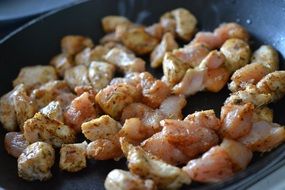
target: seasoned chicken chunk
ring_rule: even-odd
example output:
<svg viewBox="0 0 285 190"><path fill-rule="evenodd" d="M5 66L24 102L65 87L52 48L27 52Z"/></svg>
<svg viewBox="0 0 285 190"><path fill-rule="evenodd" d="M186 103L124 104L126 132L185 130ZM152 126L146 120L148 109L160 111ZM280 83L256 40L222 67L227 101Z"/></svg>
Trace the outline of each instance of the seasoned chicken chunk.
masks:
<svg viewBox="0 0 285 190"><path fill-rule="evenodd" d="M18 158L23 151L29 144L26 140L24 136L21 132L8 132L7 134L6 132L4 143L6 151L12 156L16 158Z"/></svg>
<svg viewBox="0 0 285 190"><path fill-rule="evenodd" d="M52 58L51 62L50 60L50 65L51 65L55 68L56 72L59 75L57 76L63 77L66 70L72 67L73 67L74 63L72 56L68 56L68 55L61 53L63 54L60 54Z"/></svg>
<svg viewBox="0 0 285 190"><path fill-rule="evenodd" d="M109 51L109 48L106 47L101 45L98 45L92 49L90 48L86 48L77 54L76 53L75 59L75 63L78 65L82 65L89 66L89 64L93 61L98 61L103 60L104 55Z"/></svg>
<svg viewBox="0 0 285 190"><path fill-rule="evenodd" d="M23 127L24 129L24 134L25 138L29 143L33 143L39 141L47 142L47 143L51 144L56 147L60 147L62 144L73 143L75 140L75 134L74 130L60 122L55 120L51 119L48 117L39 112L35 114L34 118L29 119L25 122Z"/></svg>
<svg viewBox="0 0 285 190"><path fill-rule="evenodd" d="M149 179L144 180L137 175L127 171L116 169L115 169L111 171L107 176L104 183L104 188L105 186L106 190L155 190L157 189L153 181Z"/></svg>
<svg viewBox="0 0 285 190"><path fill-rule="evenodd" d="M113 138L116 133L121 129L121 124L109 116L108 115L104 115L100 117L84 123L81 126L82 132L87 139L93 141L97 140L98 139L103 139L101 138L109 139Z"/></svg>
<svg viewBox="0 0 285 190"><path fill-rule="evenodd" d="M158 23L162 26L163 30L163 33L165 33L169 32L174 35L176 35L175 31L176 29L176 22L174 18L173 17L170 12L168 12L164 14L160 17L160 22Z"/></svg>
<svg viewBox="0 0 285 190"><path fill-rule="evenodd" d="M235 38L240 39L246 42L248 42L249 38L249 34L248 33L244 27L236 23L231 22L229 23L224 23L219 25L219 27L214 30L214 34L221 40L221 43L223 43L227 40L231 38Z"/></svg>
<svg viewBox="0 0 285 190"><path fill-rule="evenodd" d="M175 30L179 37L185 41L189 41L193 36L196 31L197 20L195 16L189 11L183 8L178 8L176 9L171 11L171 13L173 16L176 22L176 30Z"/></svg>
<svg viewBox="0 0 285 190"><path fill-rule="evenodd" d="M170 165L158 159L154 156L146 152L139 146L134 146L130 144L125 140L121 139L121 147L128 161L128 167L131 172L144 178L152 179L158 187L160 189L178 189L184 184L190 184L191 180L180 168Z"/></svg>
<svg viewBox="0 0 285 190"><path fill-rule="evenodd" d="M125 73L132 72L143 72L145 69L145 64L144 60L141 59L136 57L135 56L134 54L127 52L122 49L118 48L114 47L116 48L111 49L104 57L107 61L117 66L121 72Z"/></svg>
<svg viewBox="0 0 285 190"><path fill-rule="evenodd" d="M139 99L140 95L140 92L137 92L137 90L134 86L122 83L121 84L117 84L108 86L100 91L99 92L95 97L96 101L103 110L104 112L108 114L112 117L116 119L120 118L122 111L125 107Z"/></svg>
<svg viewBox="0 0 285 190"><path fill-rule="evenodd" d="M105 16L102 20L102 26L104 31L107 32L114 32L117 26L120 25L130 25L131 23L126 17L114 15L108 15L110 16Z"/></svg>
<svg viewBox="0 0 285 190"><path fill-rule="evenodd" d="M14 88L15 89L5 94L0 98L0 120L2 125L5 130L10 131L16 131L18 126L17 123L16 113L15 111L13 97L14 97L13 95L16 89Z"/></svg>
<svg viewBox="0 0 285 190"><path fill-rule="evenodd" d="M71 144L64 144L61 146L60 153L60 158L59 165L60 169L65 171L72 172L77 172L81 170L87 166L86 161L86 154L87 142L85 141L81 143Z"/></svg>
<svg viewBox="0 0 285 190"><path fill-rule="evenodd" d="M88 76L91 84L96 92L97 92L107 86L113 77L115 72L115 66L110 64L106 62L100 61L92 61L90 65L88 71Z"/></svg>
<svg viewBox="0 0 285 190"><path fill-rule="evenodd" d="M39 111L40 112L45 115L51 119L59 121L63 123L64 121L63 110L59 102L57 101L53 101L51 102L46 106Z"/></svg>
<svg viewBox="0 0 285 190"><path fill-rule="evenodd" d="M160 44L158 44L152 52L151 55L150 60L151 58L151 67L156 68L160 66L162 64L163 58L166 52L170 52L174 49L177 49L178 47L178 45L175 40L173 35L170 33L165 33L163 36L161 41Z"/></svg>
<svg viewBox="0 0 285 190"><path fill-rule="evenodd" d="M31 66L23 67L17 77L13 82L13 85L14 87L18 85L19 84L24 84L27 90L28 91L29 91L38 86L50 81L57 80L57 77L55 69L51 66L46 66L39 65L35 66Z"/></svg>
<svg viewBox="0 0 285 190"><path fill-rule="evenodd" d="M88 68L86 66L82 65L77 65L79 66L76 66L67 70L66 71L64 75L64 79L67 83L69 87L70 87L73 91L76 86L89 86L91 85L89 80L88 77Z"/></svg>
<svg viewBox="0 0 285 190"><path fill-rule="evenodd" d="M72 101L68 107L64 114L64 119L67 125L68 125L72 128L77 132L80 132L81 130L81 124L86 121L88 121L92 119L97 117L98 112L95 107L94 104L94 97L90 98L88 92L85 92L73 100Z"/></svg>
<svg viewBox="0 0 285 190"><path fill-rule="evenodd" d="M164 29L162 25L159 23L155 23L151 25L146 27L145 30L147 33L154 37L158 40L160 41L164 33Z"/></svg>
<svg viewBox="0 0 285 190"><path fill-rule="evenodd" d="M173 95L168 97L161 103L161 104L159 108L159 112L160 111L167 117L165 118L172 119L182 119L183 117L182 113L182 109L186 106L187 103L185 97L182 95L175 96Z"/></svg>
<svg viewBox="0 0 285 190"><path fill-rule="evenodd" d="M74 55L78 53L84 49L84 48L88 47L92 48L93 47L93 43L91 39L90 38L78 35L68 35L64 37L63 37L61 41L61 48L63 53L67 55Z"/></svg>
<svg viewBox="0 0 285 190"><path fill-rule="evenodd" d="M251 52L249 45L244 41L236 38L231 38L233 39L228 39L222 46L220 50L225 56L226 58L225 66L231 73L240 68L244 66L249 63Z"/></svg>
<svg viewBox="0 0 285 190"><path fill-rule="evenodd" d="M253 120L254 122L262 120L270 122L273 122L273 110L266 106L262 106L264 107L258 107L254 109L253 118Z"/></svg>
<svg viewBox="0 0 285 190"><path fill-rule="evenodd" d="M54 163L55 157L55 152L53 148L50 144L43 142L35 142L27 147L19 157L18 160L18 176L22 178L29 181L39 180L41 181L46 180L52 177L51 171L50 170Z"/></svg>

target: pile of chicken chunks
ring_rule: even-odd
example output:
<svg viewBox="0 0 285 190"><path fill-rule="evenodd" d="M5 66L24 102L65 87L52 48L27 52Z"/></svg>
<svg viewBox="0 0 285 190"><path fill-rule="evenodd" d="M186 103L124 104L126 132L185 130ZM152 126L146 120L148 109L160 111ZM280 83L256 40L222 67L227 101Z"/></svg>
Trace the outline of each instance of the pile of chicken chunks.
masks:
<svg viewBox="0 0 285 190"><path fill-rule="evenodd" d="M13 83L14 89L0 98L0 120L7 133L5 137L5 147L8 153L18 159L18 176L26 180L46 180L52 177L51 169L55 161L55 150L60 149L59 168L68 172L77 172L87 167L87 159L104 160L126 158L129 171L114 169L107 175L104 186L108 190L132 190L178 189L185 184L189 184L193 181L204 183L220 182L228 179L247 167L251 160L254 152L268 152L285 141L285 131L283 126L273 122L273 111L267 105L281 99L285 93L285 71L278 71L279 61L277 51L265 44L252 53L249 44L249 33L238 23L222 23L213 32L197 31L197 20L193 14L184 8L178 8L162 15L158 22L150 26L138 25L121 16L107 16L102 19L102 26L106 34L96 46L88 36L70 35L61 38L61 53L53 58L48 65L29 66L22 68ZM221 113L215 113L212 109L197 111L186 116L182 115L182 110L186 105L186 98L200 91L218 92L227 85L231 92L221 109ZM156 69L161 68L164 75L160 80L145 70L147 64ZM138 56L150 55L150 64ZM86 140L79 143L77 137L81 132ZM186 45L180 48L177 42L183 41Z"/></svg>

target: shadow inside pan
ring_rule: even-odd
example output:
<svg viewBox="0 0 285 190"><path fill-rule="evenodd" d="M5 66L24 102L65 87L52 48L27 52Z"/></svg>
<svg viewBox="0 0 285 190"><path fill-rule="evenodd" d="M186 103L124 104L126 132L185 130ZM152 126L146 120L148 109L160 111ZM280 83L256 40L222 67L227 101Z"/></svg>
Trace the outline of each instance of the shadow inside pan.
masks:
<svg viewBox="0 0 285 190"><path fill-rule="evenodd" d="M184 7L188 9L198 18L200 30L212 30L222 22L238 22L247 28L251 35L251 47L255 49L262 44L271 44L279 51L280 55L285 56L285 46L283 42L285 34L285 13L281 7L285 8L284 1L279 1L269 2L265 0L253 1L242 0L238 1L228 0L202 0L198 1L190 0L169 0L159 1L143 0L139 1L131 0L97 0L84 3L43 17L29 26L23 28L16 33L4 40L0 46L0 63L3 71L0 75L1 86L0 91L1 95L12 89L12 81L17 75L21 67L29 65L48 64L51 58L60 52L59 45L60 40L64 35L71 34L77 34L89 36L97 43L99 38L103 36L100 22L101 18L107 15L114 15L118 14L126 16L135 22L147 24L151 24L158 21L161 14L172 9L179 7ZM3 147L3 141L5 133L1 128L0 135L0 186L6 189L90 189L103 190L104 179L109 171L115 168L121 168L126 169L126 160L123 159L118 162L114 161L89 161L87 168L80 172L72 174L60 171L57 165L53 168L53 178L45 182L27 182L17 177L17 163L15 159L7 155ZM237 189L242 189L255 182L273 170L276 163L285 158L285 144L270 152L263 155L256 154L251 164L248 169L235 175L233 179L220 184L203 184L193 183L191 186L183 187L183 189L219 189L224 188ZM218 114L221 106L229 93L228 89L224 89L220 92L215 94L213 93L201 92L188 98L188 102L187 106L184 110L185 115L198 110L209 109L215 109ZM276 104L271 105L274 109L274 116L275 122L285 125L285 118L282 114L285 106L285 100L283 99ZM162 73L161 69L157 70L150 69L156 77L160 77ZM281 64L281 70L285 66ZM278 25L273 23L278 21Z"/></svg>

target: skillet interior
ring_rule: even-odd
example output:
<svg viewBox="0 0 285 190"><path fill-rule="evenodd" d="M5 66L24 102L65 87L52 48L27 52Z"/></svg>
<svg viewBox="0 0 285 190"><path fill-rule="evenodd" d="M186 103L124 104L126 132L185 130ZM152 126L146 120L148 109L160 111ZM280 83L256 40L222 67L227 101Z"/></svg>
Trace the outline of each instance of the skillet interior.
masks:
<svg viewBox="0 0 285 190"><path fill-rule="evenodd" d="M12 89L11 81L17 76L20 68L29 65L44 64L48 64L51 57L59 53L59 42L62 36L69 34L78 34L92 37L95 43L103 34L100 23L102 17L108 15L120 14L128 17L133 21L140 22L146 24L151 24L158 20L160 15L169 10L179 7L184 7L190 10L198 18L200 30L212 30L222 22L226 22L233 21L238 22L246 27L252 36L251 45L254 48L263 43L274 45L278 50L281 56L285 57L285 29L285 2L281 0L276 1L258 0L254 1L240 0L202 0L198 1L190 0L166 0L162 1L154 0L142 0L138 1L132 0L97 0L95 1L85 2L81 4L43 17L34 21L28 26L23 28L15 34L0 42L0 63L4 73L0 73L0 79L1 83L0 90L1 95ZM54 177L46 182L25 182L17 177L17 172L16 159L7 155L3 148L3 141L5 132L1 128L0 135L0 186L7 189L104 189L103 184L105 177L110 170L114 168L126 168L124 159L118 162L112 161L90 161L88 167L79 173L72 174L59 171L56 165L53 170ZM217 189L226 188L235 189L237 188L242 189L258 180L276 168L276 164L285 158L285 145L283 145L271 152L263 155L255 155L254 159L247 170L237 174L233 179L223 183L210 185L192 184L191 187L185 187L182 189ZM215 94L203 92L188 98L188 105L184 112L189 113L197 110L214 108L218 113L223 102L228 95L228 90L224 89L221 93ZM285 105L284 99L273 105L275 112L275 121L285 125L285 118L283 112ZM157 77L161 75L161 70L151 70ZM281 69L284 69L284 60L281 60Z"/></svg>

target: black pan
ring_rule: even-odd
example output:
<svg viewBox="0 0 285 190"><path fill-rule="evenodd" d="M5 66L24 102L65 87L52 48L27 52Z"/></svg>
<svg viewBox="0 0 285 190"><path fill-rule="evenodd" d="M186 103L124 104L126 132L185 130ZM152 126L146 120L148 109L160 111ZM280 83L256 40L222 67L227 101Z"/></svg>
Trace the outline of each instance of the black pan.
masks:
<svg viewBox="0 0 285 190"><path fill-rule="evenodd" d="M48 64L51 57L59 53L59 41L64 35L71 34L78 34L92 37L96 43L103 34L100 23L101 18L106 15L117 14L126 16L133 21L150 24L158 20L160 15L166 11L179 7L185 7L195 14L199 22L199 29L206 30L212 30L222 22L234 21L238 22L247 28L252 37L251 44L252 48L256 48L263 43L272 45L280 52L280 57L285 56L285 2L282 0L256 0L252 1L244 0L163 0L130 0L126 1L122 0L96 0L94 1L84 2L78 5L50 13L31 22L7 37L0 42L0 63L3 70L0 75L0 95L4 94L12 89L11 81L17 76L20 68L29 65L44 64ZM3 148L3 142L5 131L1 129L0 134L0 186L6 189L86 189L94 189L99 190L104 189L103 184L107 173L114 168L126 168L125 160L117 161L89 161L87 168L80 172L73 174L59 171L56 165L53 169L53 178L46 182L27 182L17 177L17 171L16 160L7 154ZM261 155L256 154L248 169L235 175L232 179L223 183L205 185L196 183L182 189L244 189L262 178L282 165L282 161L285 157L285 144L281 146L269 153ZM198 110L214 108L218 113L221 106L229 92L225 88L222 92L215 94L203 92L189 98L185 114ZM275 121L285 125L285 119L283 110L285 109L285 101L284 99L271 106L275 109ZM157 76L161 76L161 71L157 70L151 70ZM284 68L283 60L281 59L281 69Z"/></svg>

